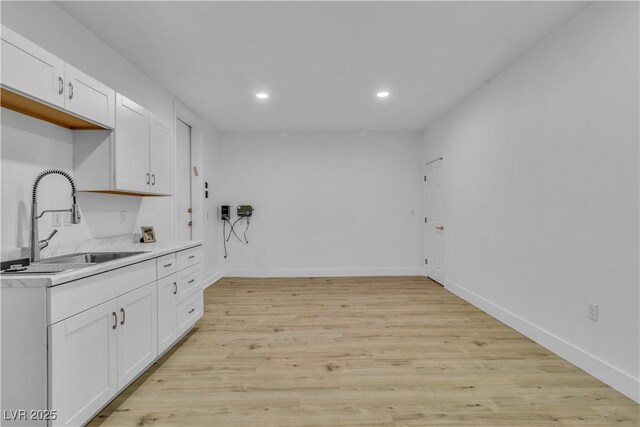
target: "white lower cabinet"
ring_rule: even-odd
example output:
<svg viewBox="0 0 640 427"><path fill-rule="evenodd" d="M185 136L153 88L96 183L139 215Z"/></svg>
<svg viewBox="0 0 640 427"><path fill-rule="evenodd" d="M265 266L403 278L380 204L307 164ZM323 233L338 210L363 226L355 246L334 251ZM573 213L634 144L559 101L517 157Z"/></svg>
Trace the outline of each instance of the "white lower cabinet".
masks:
<svg viewBox="0 0 640 427"><path fill-rule="evenodd" d="M111 300L60 322L49 327L50 357L49 408L58 412L54 425L74 426L83 424L113 397L118 391L117 376L117 300Z"/></svg>
<svg viewBox="0 0 640 427"><path fill-rule="evenodd" d="M157 283L158 305L158 354L162 353L173 344L177 337L177 279L175 273L161 279Z"/></svg>
<svg viewBox="0 0 640 427"><path fill-rule="evenodd" d="M118 316L119 322L117 327L118 341L118 387L124 387L149 365L154 361L157 355L157 298L156 283L154 282L130 292L118 298Z"/></svg>
<svg viewBox="0 0 640 427"><path fill-rule="evenodd" d="M186 256L183 269L159 278L158 272L166 273L164 266L175 261L178 254L174 253L54 287L48 290L48 388L48 409L56 411L57 417L50 425L76 426L83 425L147 368L193 326L203 314L203 303L200 258ZM177 253L183 255L201 252L200 246Z"/></svg>

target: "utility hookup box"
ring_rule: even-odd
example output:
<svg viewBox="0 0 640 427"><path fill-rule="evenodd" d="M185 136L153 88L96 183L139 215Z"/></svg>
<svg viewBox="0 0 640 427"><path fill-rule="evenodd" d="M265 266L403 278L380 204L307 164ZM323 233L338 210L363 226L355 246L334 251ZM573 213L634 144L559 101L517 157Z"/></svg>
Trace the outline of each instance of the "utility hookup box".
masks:
<svg viewBox="0 0 640 427"><path fill-rule="evenodd" d="M251 205L241 205L237 206L237 213L238 217L248 217L252 216L253 208Z"/></svg>
<svg viewBox="0 0 640 427"><path fill-rule="evenodd" d="M220 216L221 220L230 220L230 206L228 205L222 205L221 208L220 212Z"/></svg>

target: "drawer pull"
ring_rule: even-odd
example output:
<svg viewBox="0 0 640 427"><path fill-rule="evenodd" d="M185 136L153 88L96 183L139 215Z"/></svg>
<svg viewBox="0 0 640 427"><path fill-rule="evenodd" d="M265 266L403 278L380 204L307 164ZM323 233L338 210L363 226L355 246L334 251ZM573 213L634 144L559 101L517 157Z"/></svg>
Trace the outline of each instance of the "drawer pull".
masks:
<svg viewBox="0 0 640 427"><path fill-rule="evenodd" d="M190 279L192 280L189 280L188 284L189 282L189 284L194 282L196 280L194 279Z"/></svg>
<svg viewBox="0 0 640 427"><path fill-rule="evenodd" d="M177 282L173 282L174 286L174 290L173 294L176 295L177 293Z"/></svg>
<svg viewBox="0 0 640 427"><path fill-rule="evenodd" d="M188 257L188 259L192 259L195 258L195 255L192 255Z"/></svg>
<svg viewBox="0 0 640 427"><path fill-rule="evenodd" d="M189 314L193 313L195 310L195 308L193 308L187 313Z"/></svg>
<svg viewBox="0 0 640 427"><path fill-rule="evenodd" d="M173 263L169 263L167 264L166 264L162 267L166 268L170 267L172 264Z"/></svg>
<svg viewBox="0 0 640 427"><path fill-rule="evenodd" d="M115 330L117 327L117 314L114 312L112 312L112 314L114 322L112 326L112 330L113 329Z"/></svg>

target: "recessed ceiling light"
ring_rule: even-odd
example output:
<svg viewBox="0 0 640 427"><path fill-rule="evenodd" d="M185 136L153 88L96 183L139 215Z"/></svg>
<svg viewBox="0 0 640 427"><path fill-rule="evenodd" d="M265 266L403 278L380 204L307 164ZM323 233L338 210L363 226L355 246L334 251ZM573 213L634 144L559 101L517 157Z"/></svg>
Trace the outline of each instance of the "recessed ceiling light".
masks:
<svg viewBox="0 0 640 427"><path fill-rule="evenodd" d="M389 96L391 94L387 91L380 91L377 93L377 97L380 98L385 98Z"/></svg>
<svg viewBox="0 0 640 427"><path fill-rule="evenodd" d="M266 99L270 96L267 93L263 92L257 92L255 96L259 99Z"/></svg>

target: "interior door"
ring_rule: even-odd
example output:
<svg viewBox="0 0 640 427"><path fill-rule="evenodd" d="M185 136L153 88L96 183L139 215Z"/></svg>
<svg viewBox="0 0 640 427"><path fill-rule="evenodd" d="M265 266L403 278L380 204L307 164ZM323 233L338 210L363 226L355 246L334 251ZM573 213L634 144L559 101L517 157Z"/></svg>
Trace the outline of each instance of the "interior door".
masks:
<svg viewBox="0 0 640 427"><path fill-rule="evenodd" d="M177 183L176 199L177 207L177 240L192 240L192 176L193 172L191 156L191 127L180 120L177 120L176 139L176 145Z"/></svg>
<svg viewBox="0 0 640 427"><path fill-rule="evenodd" d="M117 391L117 329L116 300L111 300L53 325L49 327L50 388L49 407L57 410L58 417L54 425L82 425L113 397Z"/></svg>
<svg viewBox="0 0 640 427"><path fill-rule="evenodd" d="M115 140L115 171L116 189L121 190L139 192L149 192L151 179L149 166L150 144L149 133L150 129L149 122L149 114L146 109L120 94L116 93L116 128L114 132Z"/></svg>
<svg viewBox="0 0 640 427"><path fill-rule="evenodd" d="M66 98L65 103L66 109L95 122L99 123L108 127L113 128L115 123L115 91L98 81L73 67L65 63Z"/></svg>
<svg viewBox="0 0 640 427"><path fill-rule="evenodd" d="M150 114L150 160L151 182L151 192L158 194L172 194L172 135L171 126L167 124L154 114Z"/></svg>
<svg viewBox="0 0 640 427"><path fill-rule="evenodd" d="M150 364L157 357L157 298L156 281L121 296L117 299L118 305L118 325L117 329L118 337L118 385L121 389L132 380Z"/></svg>
<svg viewBox="0 0 640 427"><path fill-rule="evenodd" d="M426 275L439 283L444 285L445 281L444 268L444 234L445 230L444 226L443 203L442 158L426 164L424 171L424 190L425 212L425 259Z"/></svg>

